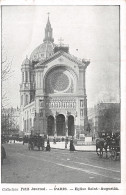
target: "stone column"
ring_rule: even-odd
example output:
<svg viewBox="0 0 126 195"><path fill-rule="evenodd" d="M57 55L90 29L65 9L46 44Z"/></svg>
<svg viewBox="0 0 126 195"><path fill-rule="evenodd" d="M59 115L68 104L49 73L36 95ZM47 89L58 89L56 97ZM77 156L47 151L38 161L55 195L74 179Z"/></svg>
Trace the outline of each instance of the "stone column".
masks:
<svg viewBox="0 0 126 195"><path fill-rule="evenodd" d="M57 133L56 124L56 114L54 117L54 136L57 137Z"/></svg>
<svg viewBox="0 0 126 195"><path fill-rule="evenodd" d="M40 72L38 72L38 90L40 87Z"/></svg>
<svg viewBox="0 0 126 195"><path fill-rule="evenodd" d="M67 138L68 136L68 115L66 115L65 118L65 122L66 128L65 126L66 134L65 132Z"/></svg>
<svg viewBox="0 0 126 195"><path fill-rule="evenodd" d="M87 102L86 87L86 83L85 74L87 66L90 64L90 60L87 60L83 59L82 62L84 65L83 69L84 67L83 72L83 83L84 97L84 129L86 132L88 124L87 107Z"/></svg>
<svg viewBox="0 0 126 195"><path fill-rule="evenodd" d="M37 70L35 73L35 77L36 89L38 88L38 84L37 79L38 79Z"/></svg>
<svg viewBox="0 0 126 195"><path fill-rule="evenodd" d="M28 72L28 82L30 82L30 78L29 71Z"/></svg>
<svg viewBox="0 0 126 195"><path fill-rule="evenodd" d="M43 130L44 134L48 135L47 122L47 118L48 118L45 113L45 109L43 112L43 126L44 132Z"/></svg>
<svg viewBox="0 0 126 195"><path fill-rule="evenodd" d="M26 78L25 74L26 74L24 70L24 78L23 83L26 82Z"/></svg>
<svg viewBox="0 0 126 195"><path fill-rule="evenodd" d="M74 136L76 139L76 135L77 131L76 133L77 120L77 113L76 111L74 118Z"/></svg>

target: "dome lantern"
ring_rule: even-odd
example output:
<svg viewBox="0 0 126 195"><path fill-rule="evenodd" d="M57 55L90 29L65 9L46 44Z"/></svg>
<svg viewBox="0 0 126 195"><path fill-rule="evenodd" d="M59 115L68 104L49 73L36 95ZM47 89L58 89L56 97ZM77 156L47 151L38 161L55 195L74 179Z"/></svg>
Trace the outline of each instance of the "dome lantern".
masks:
<svg viewBox="0 0 126 195"><path fill-rule="evenodd" d="M54 40L52 36L53 28L52 30L51 25L49 17L49 12L48 14L48 18L45 30L45 38L43 40L45 43L47 41L54 42Z"/></svg>
<svg viewBox="0 0 126 195"><path fill-rule="evenodd" d="M34 50L33 51L31 54L30 59L31 62L34 62L34 64L40 62L41 60L45 60L45 59L50 57L50 56L54 54L55 43L54 45L53 41L54 43L54 39L52 37L52 33L53 29L51 27L50 18L49 20L49 16L48 14L48 18L45 30L45 38L43 39L43 43L41 44Z"/></svg>

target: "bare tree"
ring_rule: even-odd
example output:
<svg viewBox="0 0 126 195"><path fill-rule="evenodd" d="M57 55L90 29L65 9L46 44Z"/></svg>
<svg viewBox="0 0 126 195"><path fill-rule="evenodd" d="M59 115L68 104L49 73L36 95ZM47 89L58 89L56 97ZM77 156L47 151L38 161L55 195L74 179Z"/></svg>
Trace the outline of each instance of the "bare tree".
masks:
<svg viewBox="0 0 126 195"><path fill-rule="evenodd" d="M4 50L3 48L2 51L2 60L1 64L2 68L1 74L2 86L2 108L5 107L9 104L9 100L6 94L5 87L6 82L12 75L11 67L12 63L12 59L11 61L8 61L7 56L7 55Z"/></svg>

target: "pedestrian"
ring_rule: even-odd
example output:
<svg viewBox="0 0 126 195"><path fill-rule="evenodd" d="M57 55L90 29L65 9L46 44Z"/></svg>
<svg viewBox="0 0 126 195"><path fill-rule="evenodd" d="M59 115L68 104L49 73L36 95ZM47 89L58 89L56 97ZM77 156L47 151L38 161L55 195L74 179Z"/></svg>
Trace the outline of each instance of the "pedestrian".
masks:
<svg viewBox="0 0 126 195"><path fill-rule="evenodd" d="M33 143L32 138L33 140L32 135L30 135L30 137L28 141L28 148L29 150L33 150Z"/></svg>
<svg viewBox="0 0 126 195"><path fill-rule="evenodd" d="M67 142L65 140L65 148L67 148Z"/></svg>
<svg viewBox="0 0 126 195"><path fill-rule="evenodd" d="M50 143L48 138L47 142L46 151L50 151L51 147L50 149Z"/></svg>
<svg viewBox="0 0 126 195"><path fill-rule="evenodd" d="M53 143L56 144L56 138L54 136L53 141Z"/></svg>
<svg viewBox="0 0 126 195"><path fill-rule="evenodd" d="M63 142L64 141L64 137L62 137L61 141Z"/></svg>
<svg viewBox="0 0 126 195"><path fill-rule="evenodd" d="M66 137L65 142L65 148L67 148L68 141L68 137Z"/></svg>
<svg viewBox="0 0 126 195"><path fill-rule="evenodd" d="M71 139L70 142L70 151L75 151L75 148L73 143L73 139Z"/></svg>

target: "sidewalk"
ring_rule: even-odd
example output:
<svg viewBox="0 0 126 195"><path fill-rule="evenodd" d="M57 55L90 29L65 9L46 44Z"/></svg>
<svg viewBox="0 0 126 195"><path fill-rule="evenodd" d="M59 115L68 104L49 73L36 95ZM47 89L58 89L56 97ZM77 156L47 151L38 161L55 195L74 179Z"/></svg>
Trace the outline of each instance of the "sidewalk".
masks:
<svg viewBox="0 0 126 195"><path fill-rule="evenodd" d="M78 151L93 152L97 151L96 150L96 146L94 145L73 145L75 146L75 150ZM55 149L68 150L69 150L70 146L70 141L68 144L66 149L65 146L65 142L58 142L55 144L52 142L50 142L50 144L51 148ZM19 142L15 141L15 143L22 144L23 144L23 142ZM9 143L11 142L7 143L10 144L14 142ZM45 144L46 146L46 143Z"/></svg>
<svg viewBox="0 0 126 195"><path fill-rule="evenodd" d="M75 146L75 150L78 151L92 152L96 151L96 146L94 145L80 145L82 146L73 145ZM70 144L69 142L66 149L65 146L65 142L58 142L55 144L52 142L50 142L50 144L51 148L58 149L60 149L69 150L70 146Z"/></svg>

